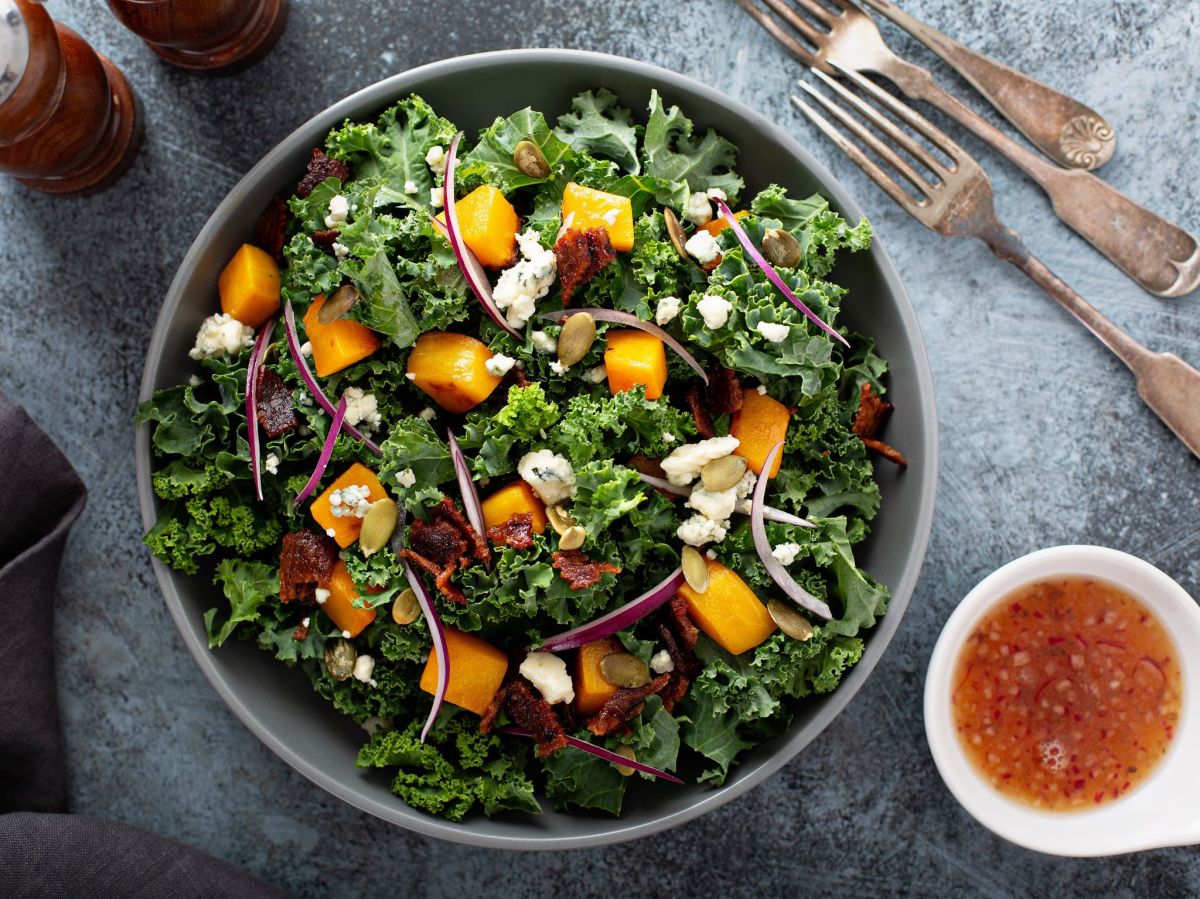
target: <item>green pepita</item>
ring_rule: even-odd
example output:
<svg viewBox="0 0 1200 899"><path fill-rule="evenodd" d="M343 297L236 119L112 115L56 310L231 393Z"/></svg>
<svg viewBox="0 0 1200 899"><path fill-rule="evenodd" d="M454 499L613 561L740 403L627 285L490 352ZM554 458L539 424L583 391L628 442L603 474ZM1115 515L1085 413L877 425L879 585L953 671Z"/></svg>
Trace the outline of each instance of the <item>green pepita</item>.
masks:
<svg viewBox="0 0 1200 899"><path fill-rule="evenodd" d="M396 597L392 607L392 618L395 623L402 626L410 624L421 615L421 609L415 593L411 588L407 588Z"/></svg>
<svg viewBox="0 0 1200 899"><path fill-rule="evenodd" d="M601 662L601 673L605 680L616 686L624 688L634 688L646 685L650 680L649 670L646 664L632 654L625 652L616 652L605 657Z"/></svg>
<svg viewBox="0 0 1200 899"><path fill-rule="evenodd" d="M690 257L685 249L686 237L678 218L673 210L665 206L662 211L670 241L682 259L690 262Z"/></svg>
<svg viewBox="0 0 1200 899"><path fill-rule="evenodd" d="M736 455L729 455L712 461L703 466L700 471L701 479L705 489L711 492L721 492L736 486L742 479L747 469L747 462L744 457Z"/></svg>
<svg viewBox="0 0 1200 899"><path fill-rule="evenodd" d="M575 364L584 358L596 339L595 319L585 311L570 316L562 326L557 343L558 361L564 368Z"/></svg>
<svg viewBox="0 0 1200 899"><path fill-rule="evenodd" d="M571 550L578 549L583 546L587 536L587 531L578 525L574 525L569 527L561 534L558 545L560 550Z"/></svg>
<svg viewBox="0 0 1200 899"><path fill-rule="evenodd" d="M577 522L562 505L551 505L546 507L546 515L547 519L557 534L561 537L571 527L576 526Z"/></svg>
<svg viewBox="0 0 1200 899"><path fill-rule="evenodd" d="M614 750L615 754L632 761L636 761L636 755L632 747L627 744L622 744ZM631 776L635 773L635 769L627 766L616 764L614 766L619 774L625 777Z"/></svg>
<svg viewBox="0 0 1200 899"><path fill-rule="evenodd" d="M353 644L348 640L341 637L337 637L326 641L324 652L324 665L331 678L337 681L343 681L349 678L353 673L357 659L357 653Z"/></svg>
<svg viewBox="0 0 1200 899"><path fill-rule="evenodd" d="M382 498L372 503L363 519L359 540L360 548L364 557L368 557L387 545L395 530L398 520L398 506L391 498Z"/></svg>
<svg viewBox="0 0 1200 899"><path fill-rule="evenodd" d="M810 622L795 607L775 598L771 598L767 604L768 611L774 621L786 635L800 642L804 642L812 638L814 631Z"/></svg>
<svg viewBox="0 0 1200 899"><path fill-rule="evenodd" d="M698 593L703 593L707 591L709 583L709 575L707 561L700 551L690 545L683 548L681 556L681 563L685 580L692 589Z"/></svg>
<svg viewBox="0 0 1200 899"><path fill-rule="evenodd" d="M513 156L515 166L525 175L532 178L543 179L550 175L551 169L540 147L531 140L523 140L516 145Z"/></svg>
<svg viewBox="0 0 1200 899"><path fill-rule="evenodd" d="M801 255L801 249L797 240L790 232L780 229L769 229L764 235L762 243L763 254L772 265L778 267L793 268L798 265Z"/></svg>
<svg viewBox="0 0 1200 899"><path fill-rule="evenodd" d="M316 316L317 321L322 324L330 324L344 317L347 312L360 300L360 294L353 284L343 284L324 302L318 310Z"/></svg>

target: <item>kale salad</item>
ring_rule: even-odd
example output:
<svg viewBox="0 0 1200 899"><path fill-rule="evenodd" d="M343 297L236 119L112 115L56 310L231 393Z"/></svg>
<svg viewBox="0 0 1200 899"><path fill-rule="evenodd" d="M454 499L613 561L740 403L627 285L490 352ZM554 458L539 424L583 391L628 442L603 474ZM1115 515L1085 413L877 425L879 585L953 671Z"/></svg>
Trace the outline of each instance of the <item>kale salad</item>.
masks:
<svg viewBox="0 0 1200 899"><path fill-rule="evenodd" d="M556 121L528 108L497 119L473 140L415 95L398 102L373 123L344 122L313 153L293 196L276 198L219 277L220 311L205 319L190 353L197 370L188 382L157 391L136 416L150 431L159 517L144 542L169 567L213 581L224 598L204 616L210 648L245 639L307 675L315 691L365 729L357 765L387 769L393 791L412 807L456 821L475 811L591 810L616 815L632 776L669 791L682 781L721 785L747 749L786 730L800 699L832 690L863 653L862 633L884 615L890 593L855 562L880 502L872 454L906 464L877 434L891 406L881 398L886 367L869 340L836 325L846 291L828 279L837 253L863 251L872 239L868 223L848 224L820 196L792 197L775 184L753 194L737 171L737 147L652 93L641 121L605 89L580 94Z"/></svg>

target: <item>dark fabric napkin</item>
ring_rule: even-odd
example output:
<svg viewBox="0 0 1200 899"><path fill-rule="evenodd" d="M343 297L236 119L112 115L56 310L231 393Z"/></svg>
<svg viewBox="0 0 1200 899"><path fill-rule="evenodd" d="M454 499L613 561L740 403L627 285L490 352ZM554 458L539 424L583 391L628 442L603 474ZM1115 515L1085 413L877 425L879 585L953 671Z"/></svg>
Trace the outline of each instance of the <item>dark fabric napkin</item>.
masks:
<svg viewBox="0 0 1200 899"><path fill-rule="evenodd" d="M66 814L68 795L62 732L58 721L53 638L53 607L58 570L68 532L85 505L86 489L69 462L26 413L0 392L0 621L0 819L0 897L204 897L284 895L230 864L135 827L85 816Z"/></svg>

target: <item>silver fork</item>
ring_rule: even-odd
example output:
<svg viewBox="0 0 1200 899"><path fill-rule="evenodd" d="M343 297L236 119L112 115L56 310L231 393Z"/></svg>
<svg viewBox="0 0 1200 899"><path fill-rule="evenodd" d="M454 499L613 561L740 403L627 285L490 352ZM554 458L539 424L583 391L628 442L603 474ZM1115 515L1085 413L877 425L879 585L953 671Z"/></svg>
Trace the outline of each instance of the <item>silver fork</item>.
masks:
<svg viewBox="0 0 1200 899"><path fill-rule="evenodd" d="M1018 143L940 87L928 70L901 59L888 47L873 19L851 0L829 0L836 12L816 0L761 0L770 12L754 0L738 0L739 4L805 65L830 73L830 58L855 71L877 73L895 84L910 98L931 103L997 150L1045 191L1057 216L1149 292L1166 297L1182 296L1200 286L1200 245L1189 233L1141 206L1086 169L1062 169Z"/></svg>
<svg viewBox="0 0 1200 899"><path fill-rule="evenodd" d="M1107 346L1134 373L1141 398L1194 454L1200 457L1200 372L1173 354L1149 351L1099 312L1027 250L1018 234L999 221L994 210L992 186L987 174L972 157L924 117L858 73L827 59L827 64L857 89L856 93L818 69L811 70L828 88L832 97L803 81L799 86L823 107L841 128L796 95L791 101L903 208L928 228L946 236L979 238L997 257L1018 267ZM919 134L950 161L943 163L880 109ZM864 152L861 143L911 186L908 191Z"/></svg>

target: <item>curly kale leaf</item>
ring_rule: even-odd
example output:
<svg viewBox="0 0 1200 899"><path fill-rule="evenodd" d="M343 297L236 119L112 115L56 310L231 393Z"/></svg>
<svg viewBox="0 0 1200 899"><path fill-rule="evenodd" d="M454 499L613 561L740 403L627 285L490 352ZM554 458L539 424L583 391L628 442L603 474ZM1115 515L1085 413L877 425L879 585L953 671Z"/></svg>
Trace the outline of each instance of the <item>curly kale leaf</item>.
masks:
<svg viewBox="0 0 1200 899"><path fill-rule="evenodd" d="M699 777L700 782L707 782L717 786L724 783L731 765L739 754L754 745L739 734L739 723L736 717L717 710L710 694L693 689L678 707L683 742L714 764Z"/></svg>
<svg viewBox="0 0 1200 899"><path fill-rule="evenodd" d="M568 747L543 761L547 775L546 792L558 810L593 809L619 816L628 779L622 776L612 764L586 752ZM583 739L593 739L585 732L578 735Z"/></svg>
<svg viewBox="0 0 1200 899"><path fill-rule="evenodd" d="M710 129L698 141L693 135L693 123L675 105L665 110L660 94L655 90L651 93L648 122L645 127L643 154L646 174L665 181L686 183L690 190L702 192L712 188L722 189L731 200L741 191L744 182L733 170L737 155L737 146Z"/></svg>
<svg viewBox="0 0 1200 899"><path fill-rule="evenodd" d="M577 494L571 504L571 514L590 536L604 534L612 523L630 513L646 500L647 492L636 470L614 463L610 458L590 462L575 469Z"/></svg>
<svg viewBox="0 0 1200 899"><path fill-rule="evenodd" d="M230 418L240 408L239 396L222 392L219 400L202 400L197 398L193 387L189 385L179 385L157 390L151 399L141 404L135 417L135 425L155 424L151 434L151 447L157 456L175 455L195 459L202 458L229 444L231 433L235 433L235 425L231 425ZM245 369L242 365L240 390L244 390Z"/></svg>
<svg viewBox="0 0 1200 899"><path fill-rule="evenodd" d="M653 458L661 458L696 434L694 422L689 414L675 407L665 398L646 400L644 387L638 386L614 395L580 393L570 400L562 420L550 435L551 444L577 467L597 459L625 458L639 452Z"/></svg>
<svg viewBox="0 0 1200 899"><path fill-rule="evenodd" d="M515 189L545 182L548 178L540 178L523 173L514 162L514 151L521 141L531 141L540 149L551 171L551 177L558 166L571 152L570 146L562 141L550 128L542 114L527 107L506 118L498 117L493 124L481 132L478 143L463 159L456 176L463 184L471 185L478 181L492 185L507 194Z"/></svg>
<svg viewBox="0 0 1200 899"><path fill-rule="evenodd" d="M486 409L472 411L467 417L464 432L459 441L463 448L476 451L473 457L469 459L476 473L482 476L494 476L513 471L521 454L516 447L527 447L535 441L540 441L540 432L552 428L560 419L559 405L547 399L543 387L536 382L526 387L514 386L509 388L506 404L494 412Z"/></svg>
<svg viewBox="0 0 1200 899"><path fill-rule="evenodd" d="M772 184L758 194L751 202L751 211L756 217L774 220L794 235L800 243L803 261L802 266L813 278L824 278L833 267L837 251L844 248L857 252L868 248L872 237L871 227L864 218L852 227L837 213L831 209L827 200L816 194L801 200L789 199L783 187Z"/></svg>
<svg viewBox="0 0 1200 899"><path fill-rule="evenodd" d="M556 134L576 151L606 157L618 163L623 170L633 175L639 174L641 168L637 153L637 147L640 128L634 123L631 111L619 105L617 95L603 88L597 91L586 91L573 98L570 112L558 117Z"/></svg>
<svg viewBox="0 0 1200 899"><path fill-rule="evenodd" d="M633 731L630 742L639 761L661 770L673 771L676 767L680 745L680 722L666 710L659 695L647 697L642 713L630 723ZM654 779L653 775L641 774L645 779Z"/></svg>
<svg viewBox="0 0 1200 899"><path fill-rule="evenodd" d="M405 490L400 497L407 507L424 504L422 490L435 487L454 479L454 470L447 443L440 438L429 423L415 416L407 416L396 421L387 438L381 445L383 460L379 468L379 478L390 492L395 492L398 474L410 469L414 473L417 490Z"/></svg>
<svg viewBox="0 0 1200 899"><path fill-rule="evenodd" d="M259 617L259 608L268 598L277 597L279 592L279 580L275 567L264 563L224 558L217 566L214 582L219 583L229 604L229 615L217 628L216 617L220 611L215 608L208 610L204 616L210 649L221 646L242 622L255 622Z"/></svg>

